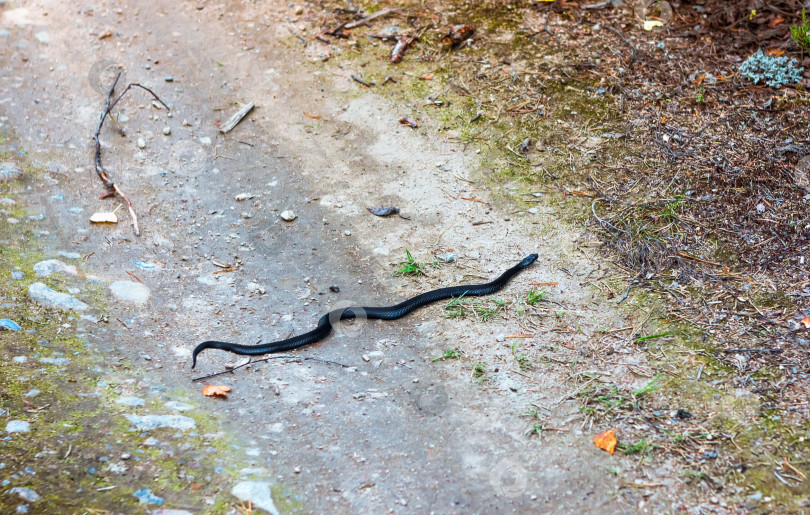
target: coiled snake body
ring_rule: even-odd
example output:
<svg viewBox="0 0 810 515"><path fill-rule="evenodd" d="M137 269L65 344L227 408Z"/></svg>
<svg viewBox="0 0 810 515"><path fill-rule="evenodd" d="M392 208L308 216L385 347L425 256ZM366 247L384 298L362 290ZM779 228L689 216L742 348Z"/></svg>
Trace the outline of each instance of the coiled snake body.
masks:
<svg viewBox="0 0 810 515"><path fill-rule="evenodd" d="M255 345L247 345L211 340L200 343L193 351L192 360L192 370L196 365L196 360L199 353L208 348L224 350L237 354L253 356L286 351L320 341L330 334L333 324L341 320L353 319L359 316L369 319L394 320L401 318L424 306L438 301L456 297L489 295L500 290L516 275L536 261L538 254L531 254L513 267L507 270L498 278L488 283L471 285L465 285L443 288L424 293L393 306L385 307L350 307L334 310L321 317L315 329L309 332L280 341Z"/></svg>

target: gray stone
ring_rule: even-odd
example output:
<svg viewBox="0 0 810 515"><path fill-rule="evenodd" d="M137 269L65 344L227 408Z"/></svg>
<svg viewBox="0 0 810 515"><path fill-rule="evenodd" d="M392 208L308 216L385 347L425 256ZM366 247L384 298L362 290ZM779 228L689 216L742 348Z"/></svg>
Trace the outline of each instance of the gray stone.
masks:
<svg viewBox="0 0 810 515"><path fill-rule="evenodd" d="M18 179L22 176L22 171L16 164L8 162L2 162L0 165L0 183L12 181Z"/></svg>
<svg viewBox="0 0 810 515"><path fill-rule="evenodd" d="M40 394L42 392L41 391L37 389L33 389L29 391L23 396L28 397L34 397Z"/></svg>
<svg viewBox="0 0 810 515"><path fill-rule="evenodd" d="M192 429L196 427L195 421L188 417L180 415L147 415L143 416L133 415L124 415L138 430L146 431L166 427L182 430Z"/></svg>
<svg viewBox="0 0 810 515"><path fill-rule="evenodd" d="M110 284L110 289L113 295L119 300L136 304L143 304L150 298L150 291L148 287L141 283L129 281L117 281Z"/></svg>
<svg viewBox="0 0 810 515"><path fill-rule="evenodd" d="M12 280L22 280L24 277L24 273L20 271L13 271L12 273L11 271L11 276Z"/></svg>
<svg viewBox="0 0 810 515"><path fill-rule="evenodd" d="M181 412L193 409L195 406L177 401L168 401L163 405L168 408L176 410Z"/></svg>
<svg viewBox="0 0 810 515"><path fill-rule="evenodd" d="M53 259L37 262L32 268L38 277L48 277L55 273L62 272L71 275L79 275L76 266L67 264L59 260Z"/></svg>
<svg viewBox="0 0 810 515"><path fill-rule="evenodd" d="M63 366L69 364L71 360L69 358L57 357L55 358L41 358L38 360L42 363L54 365Z"/></svg>
<svg viewBox="0 0 810 515"><path fill-rule="evenodd" d="M30 424L28 421L18 420L10 420L6 425L5 431L9 433L30 432Z"/></svg>
<svg viewBox="0 0 810 515"><path fill-rule="evenodd" d="M59 251L58 254L61 257L63 257L71 259L78 259L82 256L79 253L63 251Z"/></svg>
<svg viewBox="0 0 810 515"><path fill-rule="evenodd" d="M42 497L34 490L29 488L23 487L14 487L7 492L10 494L16 494L24 500L29 502L33 502L38 501Z"/></svg>
<svg viewBox="0 0 810 515"><path fill-rule="evenodd" d="M280 215L281 218L285 221L291 221L296 220L297 216L293 211L289 210L284 210Z"/></svg>
<svg viewBox="0 0 810 515"><path fill-rule="evenodd" d="M134 407L145 406L145 400L141 398L135 397L121 397L115 402L128 406Z"/></svg>
<svg viewBox="0 0 810 515"><path fill-rule="evenodd" d="M20 331L21 327L17 323L12 320L8 319L0 319L0 330Z"/></svg>
<svg viewBox="0 0 810 515"><path fill-rule="evenodd" d="M36 302L45 307L67 310L85 311L89 309L88 305L72 296L64 293L58 292L40 282L36 282L28 286L29 297Z"/></svg>
<svg viewBox="0 0 810 515"><path fill-rule="evenodd" d="M267 482L251 481L242 481L234 486L231 491L232 495L245 502L251 502L253 507L259 508L273 515L279 515L279 511L275 506L270 489L271 483Z"/></svg>

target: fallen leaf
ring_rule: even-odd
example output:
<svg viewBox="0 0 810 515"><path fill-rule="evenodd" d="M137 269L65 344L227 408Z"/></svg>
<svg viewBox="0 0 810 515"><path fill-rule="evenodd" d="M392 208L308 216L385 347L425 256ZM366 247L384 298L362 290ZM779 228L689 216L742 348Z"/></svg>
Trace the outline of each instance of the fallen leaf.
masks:
<svg viewBox="0 0 810 515"><path fill-rule="evenodd" d="M89 218L92 223L118 223L118 218L115 212L99 212L94 214Z"/></svg>
<svg viewBox="0 0 810 515"><path fill-rule="evenodd" d="M419 79L424 80L432 80L434 77L434 75L430 74L424 74L420 76Z"/></svg>
<svg viewBox="0 0 810 515"><path fill-rule="evenodd" d="M306 112L303 113L303 114L310 119L319 120L322 118L321 116L317 115L310 114Z"/></svg>
<svg viewBox="0 0 810 515"><path fill-rule="evenodd" d="M769 48L766 55L778 57L783 55L786 51L784 49L774 48Z"/></svg>
<svg viewBox="0 0 810 515"><path fill-rule="evenodd" d="M805 328L806 328L810 329L810 317L805 317L800 321L804 324Z"/></svg>
<svg viewBox="0 0 810 515"><path fill-rule="evenodd" d="M232 390L229 386L223 385L205 385L202 390L203 395L213 397L218 397L227 398L227 393Z"/></svg>
<svg viewBox="0 0 810 515"><path fill-rule="evenodd" d="M768 26L772 28L779 24L780 24L786 21L785 19L781 17L777 17L768 24ZM784 51L781 52L784 53Z"/></svg>
<svg viewBox="0 0 810 515"><path fill-rule="evenodd" d="M594 442L597 447L606 451L611 454L613 454L615 450L617 444L617 440L615 437L615 430L608 430L594 437Z"/></svg>

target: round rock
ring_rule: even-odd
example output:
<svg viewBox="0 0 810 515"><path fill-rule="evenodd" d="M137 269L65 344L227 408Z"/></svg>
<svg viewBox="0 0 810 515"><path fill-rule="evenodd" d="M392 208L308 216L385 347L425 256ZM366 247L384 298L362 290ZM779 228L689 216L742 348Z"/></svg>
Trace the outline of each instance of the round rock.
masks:
<svg viewBox="0 0 810 515"><path fill-rule="evenodd" d="M113 295L119 300L136 304L143 304L150 298L150 291L148 287L140 283L129 281L117 281L110 284L110 289Z"/></svg>
<svg viewBox="0 0 810 515"><path fill-rule="evenodd" d="M285 221L291 221L296 220L297 216L293 211L289 210L284 210L280 215L281 218Z"/></svg>

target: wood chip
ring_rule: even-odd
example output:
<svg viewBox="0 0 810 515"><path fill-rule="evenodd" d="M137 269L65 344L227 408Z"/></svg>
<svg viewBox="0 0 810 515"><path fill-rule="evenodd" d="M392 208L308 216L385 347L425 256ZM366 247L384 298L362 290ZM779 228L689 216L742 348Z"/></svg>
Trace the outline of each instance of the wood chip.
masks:
<svg viewBox="0 0 810 515"><path fill-rule="evenodd" d="M220 128L220 132L224 134L229 132L255 107L254 103L250 103L243 106L226 121Z"/></svg>

